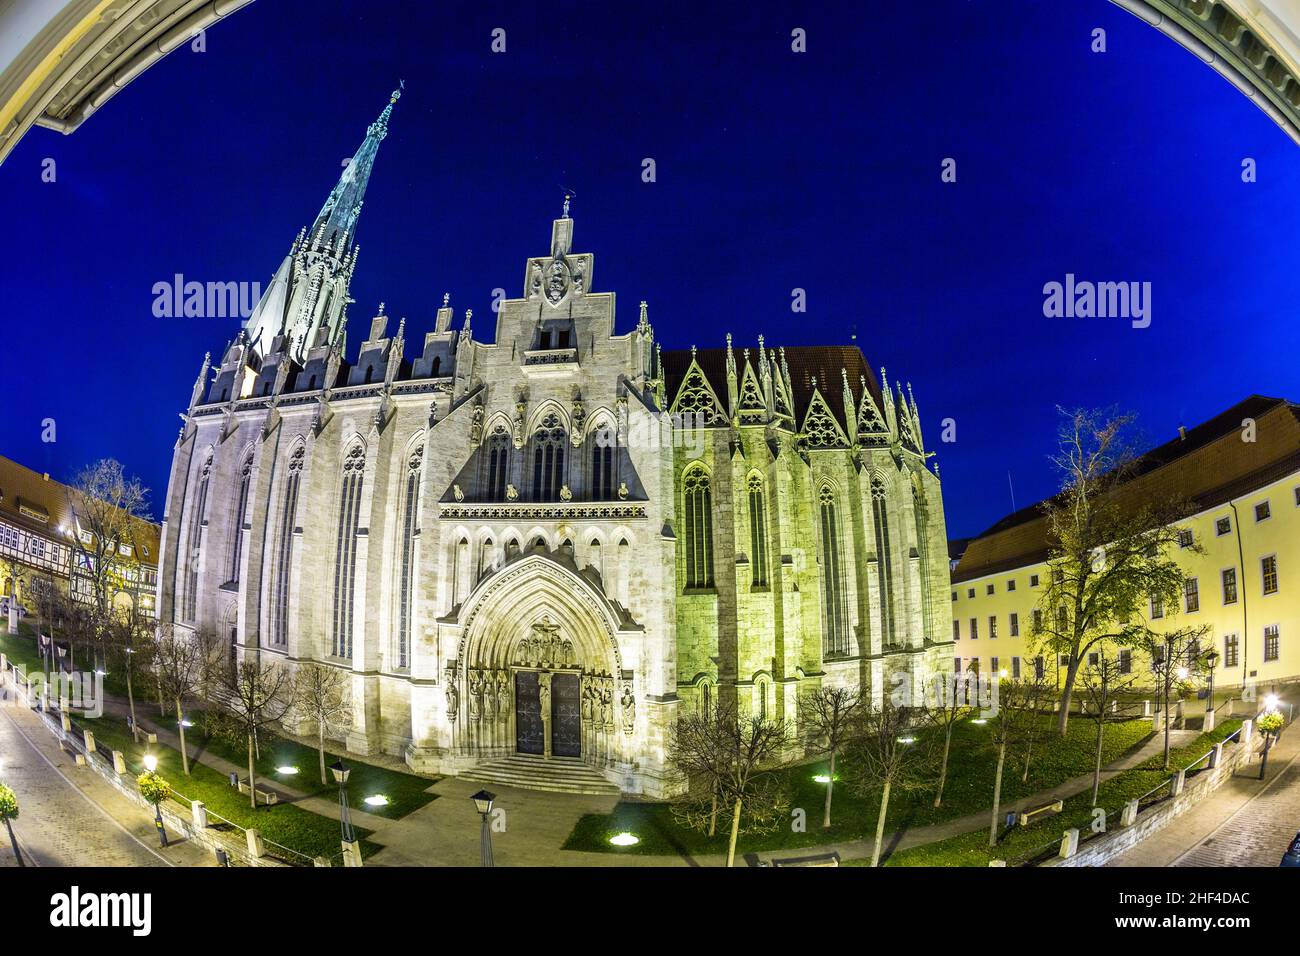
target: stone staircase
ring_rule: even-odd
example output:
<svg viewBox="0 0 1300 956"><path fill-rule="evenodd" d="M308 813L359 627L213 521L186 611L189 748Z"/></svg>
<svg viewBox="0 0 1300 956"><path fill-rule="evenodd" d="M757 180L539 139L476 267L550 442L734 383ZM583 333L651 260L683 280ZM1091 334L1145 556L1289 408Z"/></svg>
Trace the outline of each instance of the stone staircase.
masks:
<svg viewBox="0 0 1300 956"><path fill-rule="evenodd" d="M466 780L505 787L552 792L597 795L619 795L619 789L593 768L577 758L553 757L548 760L538 756L516 754L506 757L484 761L463 775Z"/></svg>

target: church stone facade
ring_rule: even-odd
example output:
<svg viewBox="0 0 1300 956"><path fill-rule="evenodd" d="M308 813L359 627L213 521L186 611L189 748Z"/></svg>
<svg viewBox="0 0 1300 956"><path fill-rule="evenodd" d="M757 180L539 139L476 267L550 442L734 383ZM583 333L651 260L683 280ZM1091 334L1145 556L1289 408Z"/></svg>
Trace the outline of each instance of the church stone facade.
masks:
<svg viewBox="0 0 1300 956"><path fill-rule="evenodd" d="M861 686L873 699L920 683L952 658L947 551L939 478L928 467L913 397L873 374L857 347L770 347L762 337L713 349L663 350L655 340L646 303L620 332L613 294L594 285L594 255L578 250L567 202L544 247L524 263L519 296L500 303L490 341L469 310L457 324L446 298L423 336L379 311L354 356L345 343L347 292L357 257L355 233L364 191L399 90L374 124L311 228L299 234L245 327L215 365L205 358L175 448L167 497L159 585L159 621L227 642L231 659L324 663L349 673L351 718L344 739L351 752L397 754L418 771L473 774L505 759L512 766L573 766L630 792L666 795L666 744L678 714L723 707L796 723L798 695L833 683Z"/></svg>

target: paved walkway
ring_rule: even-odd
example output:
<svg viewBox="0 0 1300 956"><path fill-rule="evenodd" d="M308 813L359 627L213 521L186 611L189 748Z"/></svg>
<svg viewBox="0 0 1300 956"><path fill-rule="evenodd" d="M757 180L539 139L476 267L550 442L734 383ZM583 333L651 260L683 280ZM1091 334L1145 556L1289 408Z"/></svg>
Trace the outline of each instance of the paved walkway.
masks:
<svg viewBox="0 0 1300 956"><path fill-rule="evenodd" d="M1300 827L1300 725L1287 729L1270 753L1266 780L1258 780L1259 759L1235 772L1234 776L1196 806L1107 865L1121 867L1150 866L1277 866L1285 849Z"/></svg>
<svg viewBox="0 0 1300 956"><path fill-rule="evenodd" d="M13 827L26 863L38 866L193 866L216 865L211 853L170 833L172 846L161 849L150 812L127 799L89 768L77 766L36 714L11 701L0 705L0 778L16 792L21 812ZM6 834L0 834L0 868L17 865Z"/></svg>
<svg viewBox="0 0 1300 956"><path fill-rule="evenodd" d="M611 813L619 797L563 794L499 787L496 805L502 812L493 835L494 861L499 865L534 866L722 866L726 855L647 855L564 851L560 849L581 816ZM367 859L367 865L418 866L441 865L478 865L480 821L469 797L480 785L451 777L429 782L439 798L396 821L353 809L353 822L374 832L368 839L383 848ZM988 809L937 824L894 830L885 846L887 854L987 828ZM1084 774L1044 791L1005 805L1004 813L1073 796L1091 788L1092 774ZM258 783L277 791L282 799L332 819L339 817L336 800L305 794L276 780ZM780 851L775 856L786 857L835 852L844 860L870 858L874 845L870 839ZM1103 781L1162 752L1163 736L1153 735L1138 748L1103 768ZM157 733L161 742L179 750L179 736L169 729L157 726L155 706L136 702L142 725ZM245 768L190 743L190 757L223 773L247 774ZM139 811L103 783L104 806L122 820ZM35 716L19 710L36 723L37 738L48 741L57 755L62 753ZM118 718L127 715L126 701L108 700L106 710ZM1197 731L1175 731L1170 746L1178 747L1197 736ZM88 816L84 807L63 806L60 811L71 820ZM152 825L145 819L144 834L153 838ZM768 860L775 854L764 852L756 856ZM121 806L110 807L115 798Z"/></svg>

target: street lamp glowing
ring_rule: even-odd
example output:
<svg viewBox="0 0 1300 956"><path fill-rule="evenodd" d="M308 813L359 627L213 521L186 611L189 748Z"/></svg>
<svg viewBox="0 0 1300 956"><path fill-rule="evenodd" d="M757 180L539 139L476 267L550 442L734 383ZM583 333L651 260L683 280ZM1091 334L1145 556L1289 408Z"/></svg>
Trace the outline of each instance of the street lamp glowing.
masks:
<svg viewBox="0 0 1300 956"><path fill-rule="evenodd" d="M622 832L609 838L609 843L615 846L622 847L633 846L640 842L639 838L633 834L628 832Z"/></svg>
<svg viewBox="0 0 1300 956"><path fill-rule="evenodd" d="M1176 675L1179 680L1186 680L1189 674L1189 671L1187 667L1179 667L1176 671Z"/></svg>
<svg viewBox="0 0 1300 956"><path fill-rule="evenodd" d="M495 794L484 790L480 790L471 797L478 812L482 815L486 815L491 812Z"/></svg>
<svg viewBox="0 0 1300 956"><path fill-rule="evenodd" d="M1277 709L1280 702L1279 696L1275 694L1270 694L1265 699L1265 705L1267 709L1271 711Z"/></svg>
<svg viewBox="0 0 1300 956"><path fill-rule="evenodd" d="M999 676L1004 679L1008 677L1008 671L1006 668L1002 668L999 672Z"/></svg>
<svg viewBox="0 0 1300 956"><path fill-rule="evenodd" d="M146 754L144 758L144 763L146 770L152 773L157 770L157 758L152 754Z"/></svg>
<svg viewBox="0 0 1300 956"><path fill-rule="evenodd" d="M340 787L345 786L350 775L351 769L343 763L341 759L329 767L336 782Z"/></svg>

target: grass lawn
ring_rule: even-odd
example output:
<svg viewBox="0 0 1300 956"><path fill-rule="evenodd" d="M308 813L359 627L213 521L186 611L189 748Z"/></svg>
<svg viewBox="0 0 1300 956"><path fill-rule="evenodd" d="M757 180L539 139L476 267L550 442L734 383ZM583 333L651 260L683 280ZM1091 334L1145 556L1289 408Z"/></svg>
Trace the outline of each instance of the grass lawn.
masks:
<svg viewBox="0 0 1300 956"><path fill-rule="evenodd" d="M1020 865L1037 859L1059 845L1064 830L1078 826L1083 840L1093 820L1090 789L1065 801L1063 812L1022 828L1014 828L1003 836L995 849L989 850L987 828L939 842L901 851L889 857L885 866L987 866L991 859L1007 860L1008 865ZM1130 800L1141 796L1167 780L1175 771L1191 764L1241 725L1241 719L1230 718L1184 747L1171 750L1170 771L1163 770L1163 756L1159 755L1102 783L1097 805L1105 810L1107 827L1117 827L1123 806ZM846 865L867 865L868 861L847 861Z"/></svg>
<svg viewBox="0 0 1300 956"><path fill-rule="evenodd" d="M7 624L0 623L0 651L7 655L8 660L19 665L30 675L43 673L44 667L41 657L37 650L34 633L25 620L19 622L19 635L11 635L7 634Z"/></svg>
<svg viewBox="0 0 1300 956"><path fill-rule="evenodd" d="M837 784L834 791L831 828L820 827L826 787L812 778L827 771L826 762L810 763L782 770L792 808L804 808L807 818L807 832L794 832L790 826L767 834L740 835L737 852L784 850L873 837L879 810L879 792L857 793L845 783L853 770L837 760ZM620 853L661 854L721 854L726 852L730 815L721 812L715 838L678 826L667 804L623 802L610 815L585 815L564 843L564 849ZM891 795L887 827L922 827L991 808L996 755L988 746L989 728L965 721L954 728L944 802L940 808L933 808L933 787ZM1004 774L1002 800L1007 803L1092 771L1095 751L1095 723L1071 718L1065 740L1055 736L1055 716L1042 715L1044 736L1036 747L1027 781L1022 782L1023 763L1018 766L1009 761ZM1102 762L1109 763L1142 742L1150 734L1150 720L1124 720L1107 725ZM609 837L625 830L636 834L642 841L632 848L611 847Z"/></svg>
<svg viewBox="0 0 1300 956"><path fill-rule="evenodd" d="M353 769L348 786L358 809L390 819L400 818L437 798L437 794L426 792L437 780L373 765L351 755L344 755L345 762ZM335 798L338 790L332 780L322 787L319 777L319 758L316 750L285 739L274 739L261 746L261 758L255 762L258 775L306 794ZM192 760L203 752L217 754L245 769L247 761L245 749L217 737L209 737L200 718L202 712L197 710L187 715L196 725L186 730ZM31 673L42 673L43 667L31 626L25 620L19 623L19 636L0 634L0 651ZM159 717L154 686L146 675L133 681L137 714L143 725L164 727L173 732L177 730L175 716ZM105 693L126 702L125 674L111 671L105 680ZM367 806L360 801L371 795L384 795L390 800L386 806ZM281 766L297 766L299 773L291 776L277 773ZM326 765L339 760L339 753L327 751Z"/></svg>
<svg viewBox="0 0 1300 956"><path fill-rule="evenodd" d="M225 774L191 760L191 774L188 778L182 772L180 752L162 744L137 746L124 722L113 717L105 716L97 719L75 718L74 724L78 729L94 731L98 749L105 751L121 750L131 776L137 776L144 771L143 758L146 748L158 758L158 771L178 793L173 797L188 814L188 800L202 800L209 811L243 827L259 829L265 840L277 843L310 857L320 856L333 857L340 853L340 828L337 820L325 817L289 803L251 808L247 796L232 788ZM362 841L362 856L378 851L381 847L366 840L372 831L356 827L357 838Z"/></svg>
<svg viewBox="0 0 1300 956"><path fill-rule="evenodd" d="M436 780L367 763L346 753L342 758L352 771L347 789L355 809L386 818L398 819L436 799L438 794L427 792ZM320 784L318 750L283 738L261 740L260 758L255 760L255 768L260 778L289 787L306 794L336 799L337 787L327 770L327 784ZM192 761L201 753L209 753L226 759L243 769L246 777L247 756L246 747L207 733L202 711L194 710L186 715L195 725L186 729L186 741ZM143 724L160 726L176 733L177 723L174 717L158 718L156 708L137 708ZM390 802L384 806L374 806L363 803L365 797L383 794ZM326 749L327 768L341 756ZM279 773L279 767L296 767L299 773L290 775Z"/></svg>

